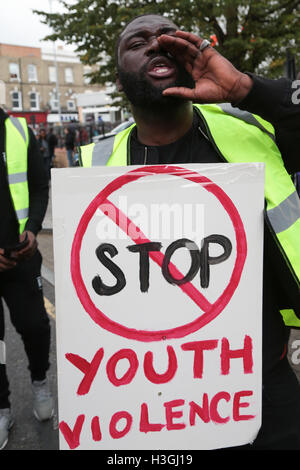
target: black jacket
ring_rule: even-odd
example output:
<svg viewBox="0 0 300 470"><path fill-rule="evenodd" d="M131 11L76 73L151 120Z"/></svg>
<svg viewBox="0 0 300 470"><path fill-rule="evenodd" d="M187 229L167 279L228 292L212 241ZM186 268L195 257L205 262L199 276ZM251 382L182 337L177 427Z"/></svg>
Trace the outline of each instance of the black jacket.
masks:
<svg viewBox="0 0 300 470"><path fill-rule="evenodd" d="M276 80L271 80L259 77L249 74L252 78L254 82L252 89L244 100L237 105L240 109L254 113L273 124L276 134L276 142L281 152L286 169L292 175L300 170L300 94L294 86L294 82L290 80L283 78Z"/></svg>
<svg viewBox="0 0 300 470"><path fill-rule="evenodd" d="M247 96L242 102L238 104L239 108L259 115L263 118L272 123L275 129L276 141L278 147L281 152L285 167L292 179L295 174L300 171L300 92L294 87L295 83L290 80L284 78L277 80L269 80L251 75L254 81L253 87ZM281 288L278 294L281 296L280 301L282 308L293 307L299 317L300 315L300 297L299 286L293 281L286 263L280 255L279 250L272 239L269 231L265 229L265 256L269 259L269 264L280 280ZM299 257L300 255L300 239L299 241ZM286 300L290 299L290 303Z"/></svg>

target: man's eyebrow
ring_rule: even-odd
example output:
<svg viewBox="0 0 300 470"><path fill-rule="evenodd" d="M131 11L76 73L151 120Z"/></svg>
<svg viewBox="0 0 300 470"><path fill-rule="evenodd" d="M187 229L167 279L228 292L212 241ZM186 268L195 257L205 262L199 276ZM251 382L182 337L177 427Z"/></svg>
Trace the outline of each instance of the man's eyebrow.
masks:
<svg viewBox="0 0 300 470"><path fill-rule="evenodd" d="M169 26L168 27L164 27L159 30L160 34L164 34L169 32L172 31L177 31L178 27L177 29L174 25L173 27Z"/></svg>
<svg viewBox="0 0 300 470"><path fill-rule="evenodd" d="M131 34L127 36L123 37L126 42L135 37L146 37L149 33L149 31L142 29L144 30L137 30ZM172 32L177 30L177 29L174 25L173 27L169 26L167 28L167 26L159 29L158 32L160 34L165 34L172 31Z"/></svg>

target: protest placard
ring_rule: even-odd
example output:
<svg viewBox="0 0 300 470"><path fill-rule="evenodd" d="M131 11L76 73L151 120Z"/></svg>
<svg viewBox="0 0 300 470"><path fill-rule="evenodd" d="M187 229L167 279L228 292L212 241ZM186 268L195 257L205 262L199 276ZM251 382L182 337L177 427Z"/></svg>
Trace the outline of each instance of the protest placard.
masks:
<svg viewBox="0 0 300 470"><path fill-rule="evenodd" d="M245 444L254 439L261 425L262 257L264 190L264 164L233 164L127 167L105 167L53 170L52 178L56 303L60 449L213 449Z"/></svg>

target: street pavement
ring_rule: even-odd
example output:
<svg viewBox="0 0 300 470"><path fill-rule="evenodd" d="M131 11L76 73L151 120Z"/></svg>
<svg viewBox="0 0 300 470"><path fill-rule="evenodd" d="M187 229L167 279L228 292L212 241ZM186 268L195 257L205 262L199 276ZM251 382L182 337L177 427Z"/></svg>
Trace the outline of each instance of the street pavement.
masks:
<svg viewBox="0 0 300 470"><path fill-rule="evenodd" d="M52 223L51 197L43 225L43 229L38 236L39 248L43 257L43 265L42 270L45 304L50 319L52 330L52 335L50 359L51 364L48 376L55 399L55 415L49 422L40 423L33 417L32 406L31 387L25 354L20 338L15 332L9 321L7 309L5 309L6 323L7 366L11 387L11 396L12 406L15 418L15 423L10 433L10 438L5 450L59 450L58 435L57 386L56 361L56 337L54 277L54 269ZM289 344L288 357L300 383L300 330L292 330Z"/></svg>

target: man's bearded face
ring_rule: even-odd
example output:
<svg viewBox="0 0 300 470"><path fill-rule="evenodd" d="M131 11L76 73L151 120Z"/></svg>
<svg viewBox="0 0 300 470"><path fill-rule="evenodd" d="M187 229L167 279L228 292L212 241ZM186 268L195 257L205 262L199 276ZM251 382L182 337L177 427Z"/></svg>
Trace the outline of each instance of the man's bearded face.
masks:
<svg viewBox="0 0 300 470"><path fill-rule="evenodd" d="M125 94L132 105L138 107L155 108L180 105L183 99L170 96L164 96L162 93L165 89L178 86L183 87L194 88L194 82L190 74L180 64L176 63L178 72L176 78L173 82L155 84L148 79L147 74L147 63L142 67L139 72L127 72L120 67L118 68L119 79ZM159 57L163 56L160 52Z"/></svg>
<svg viewBox="0 0 300 470"><path fill-rule="evenodd" d="M182 103L182 99L170 96L166 97L161 94L165 89L176 86L194 88L194 82L191 76L180 62L170 55L167 51L162 49L157 40L161 34L175 35L177 28L175 24L168 19L157 15L146 15L135 19L128 25L121 35L118 50L118 65L119 81L125 94L133 106L148 108L161 109L166 106L177 106Z"/></svg>

